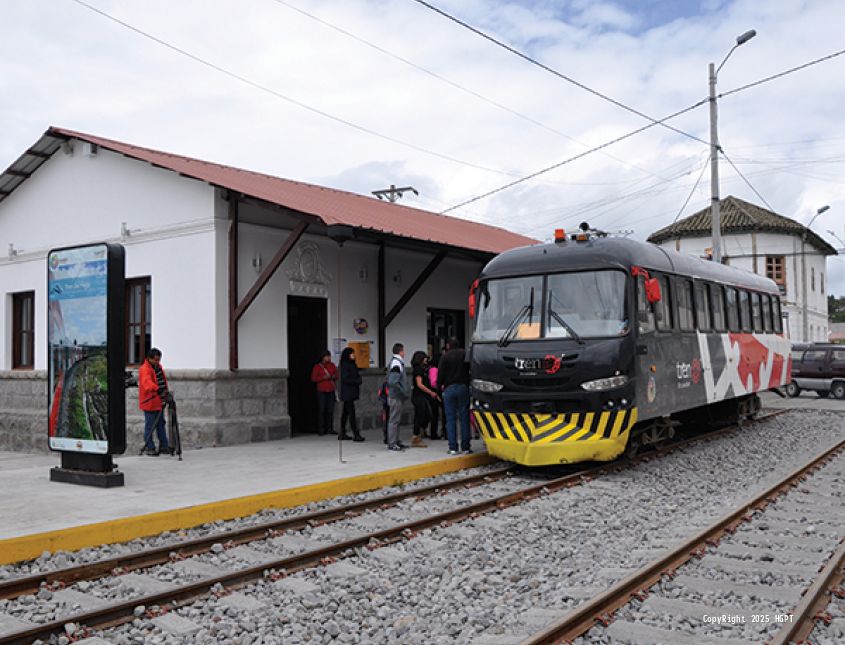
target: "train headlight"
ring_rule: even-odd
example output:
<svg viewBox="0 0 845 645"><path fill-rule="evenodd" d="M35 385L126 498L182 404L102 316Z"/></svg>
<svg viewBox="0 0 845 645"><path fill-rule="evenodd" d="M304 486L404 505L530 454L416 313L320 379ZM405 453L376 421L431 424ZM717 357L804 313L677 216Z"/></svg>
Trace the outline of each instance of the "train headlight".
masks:
<svg viewBox="0 0 845 645"><path fill-rule="evenodd" d="M481 392L490 393L494 393L502 390L503 386L502 384L497 383L489 381L477 379L473 379L471 382L471 386L475 389Z"/></svg>
<svg viewBox="0 0 845 645"><path fill-rule="evenodd" d="M628 383L628 377L624 375L618 375L611 377L598 379L582 383L581 386L584 390L592 392L609 390L621 387Z"/></svg>

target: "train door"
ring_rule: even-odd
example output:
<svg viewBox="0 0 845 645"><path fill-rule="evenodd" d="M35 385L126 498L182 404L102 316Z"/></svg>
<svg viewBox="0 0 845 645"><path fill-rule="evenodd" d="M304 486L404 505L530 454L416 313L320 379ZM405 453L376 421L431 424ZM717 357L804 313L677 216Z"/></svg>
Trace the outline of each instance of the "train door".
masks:
<svg viewBox="0 0 845 645"><path fill-rule="evenodd" d="M661 415L658 411L662 404L658 396L658 375L665 361L660 335L657 329L657 318L662 315L662 306L660 301L651 305L646 297L645 276L639 275L636 282L636 331L637 337L635 350L636 356L637 404L640 420ZM668 297L668 293L663 290L665 280L661 284L661 299Z"/></svg>

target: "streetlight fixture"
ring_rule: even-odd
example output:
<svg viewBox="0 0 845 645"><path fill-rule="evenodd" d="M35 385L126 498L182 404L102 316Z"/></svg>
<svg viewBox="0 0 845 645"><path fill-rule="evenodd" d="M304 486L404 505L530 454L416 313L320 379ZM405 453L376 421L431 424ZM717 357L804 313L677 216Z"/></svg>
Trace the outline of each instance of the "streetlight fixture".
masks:
<svg viewBox="0 0 845 645"><path fill-rule="evenodd" d="M802 236L801 250L802 272L802 302L803 338L804 342L808 341L809 328L807 296L808 286L806 267L806 258L805 245L810 228L817 217L830 209L830 205L824 205L818 209L804 230Z"/></svg>
<svg viewBox="0 0 845 645"><path fill-rule="evenodd" d="M721 238L721 222L718 165L718 158L720 147L718 142L717 121L717 110L716 87L718 73L736 48L744 44L756 36L756 31L752 29L738 36L735 44L730 50L717 68L712 61L709 65L710 138L711 142L711 209L712 231L712 258L714 262L721 263L722 259Z"/></svg>

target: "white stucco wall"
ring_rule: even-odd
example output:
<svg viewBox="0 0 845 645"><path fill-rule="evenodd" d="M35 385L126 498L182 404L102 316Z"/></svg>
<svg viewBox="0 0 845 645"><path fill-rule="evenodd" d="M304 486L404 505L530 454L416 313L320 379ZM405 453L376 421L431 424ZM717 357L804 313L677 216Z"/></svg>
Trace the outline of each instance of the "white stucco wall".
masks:
<svg viewBox="0 0 845 645"><path fill-rule="evenodd" d="M212 186L101 149L95 157L86 156L77 142L73 156L59 151L0 205L0 338L0 369L11 368L11 293L30 290L36 291L36 369L46 369L46 255L51 248L106 241L122 243L126 251L126 278L151 276L152 310L152 344L163 349L165 366L181 369L228 368L228 204ZM316 243L321 264L329 276L320 296L327 298L328 322L327 337L371 342L371 357L378 361L377 245L351 241L340 250L334 241L309 233L299 243ZM296 248L239 322L239 363L241 368L287 368L287 295L294 293L289 274L296 264ZM386 356L394 342L404 342L409 353L426 348L427 308L466 310L468 287L483 265L479 262L447 258L386 330ZM265 267L290 232L283 229L242 223L239 228L239 297L243 297L259 275L251 263L259 254ZM435 254L386 248L386 311L390 310ZM370 324L365 335L355 332L352 321L364 317ZM20 254L10 260L5 253L10 242ZM242 204L242 213L247 215L257 207ZM121 222L132 231L121 238ZM401 282L393 281L399 271Z"/></svg>
<svg viewBox="0 0 845 645"><path fill-rule="evenodd" d="M51 248L107 241L125 243L127 277L152 276L152 342L162 348L168 358L166 363L188 368L214 367L216 360L215 327L207 322L215 320L215 289L213 187L102 149L93 157L85 155L77 141L73 156L59 151L0 204L0 305L4 310L0 317L2 345L0 352L0 369L11 368L10 292L35 290L36 326L35 349L36 369L46 369L46 255ZM121 222L133 232L121 241ZM19 255L10 259L6 253L11 242Z"/></svg>
<svg viewBox="0 0 845 645"><path fill-rule="evenodd" d="M321 264L328 275L327 283L319 296L327 299L328 323L328 339L343 338L349 341L371 341L371 360L378 362L378 300L377 285L378 249L375 245L349 241L342 248L326 237L305 234L298 245L309 242L317 245ZM287 367L287 295L297 295L291 287L289 273L294 269L297 255L295 248L241 319L239 326L239 367L244 368L270 368ZM403 342L409 356L413 351L426 349L427 308L452 309L466 311L468 288L481 269L480 262L446 258L386 330L386 353L387 357L394 342ZM252 266L252 260L260 254L264 267L290 232L285 230L242 223L239 228L239 298L243 298L259 274ZM433 253L427 254L387 248L385 254L385 289L386 311L390 310L433 257ZM365 318L370 325L365 335L354 331L353 320ZM221 368L228 366L226 354L222 354ZM393 281L397 271L401 273L400 284ZM227 255L218 258L218 263L227 261ZM226 231L221 229L221 238L226 236Z"/></svg>
<svg viewBox="0 0 845 645"><path fill-rule="evenodd" d="M811 245L807 244L805 250L807 297L807 336L804 335L802 252L801 238L797 236L763 232L759 233L727 234L723 236L723 253L731 266L766 275L765 256L770 255L785 255L786 290L782 298L783 309L788 315L788 337L794 342L826 341L828 331L827 295L821 287L821 275L824 275L825 290L827 286L826 257ZM705 256L705 250L711 246L710 237L689 237L665 242L661 245L700 257ZM811 276L815 273L815 289Z"/></svg>

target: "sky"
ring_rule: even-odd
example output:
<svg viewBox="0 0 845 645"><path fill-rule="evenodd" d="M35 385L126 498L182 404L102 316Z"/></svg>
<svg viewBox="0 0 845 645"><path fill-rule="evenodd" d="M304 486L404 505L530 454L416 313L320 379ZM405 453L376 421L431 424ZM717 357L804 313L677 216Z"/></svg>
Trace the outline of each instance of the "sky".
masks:
<svg viewBox="0 0 845 645"><path fill-rule="evenodd" d="M735 50L718 75L718 93L726 92L845 48L845 3L829 0L436 0L433 5L561 74L641 113L635 114L517 56L413 0L86 0L89 5L155 38L158 43L71 0L4 0L0 35L0 167L8 166L51 125L289 178L366 194L392 185L414 185L420 196L407 193L401 203L440 212L582 153L707 98L707 63L720 63L741 33L754 28L758 36ZM448 214L496 225L539 239L549 239L556 227L574 228L581 222L639 239L710 204L708 106L703 104L667 122L681 133L658 125L500 192L452 210ZM845 220L845 55L719 99L720 145L747 182L723 159L720 164L721 196L735 195L807 224L820 206L831 206L813 222L813 230L841 250ZM845 257L828 259L829 292L845 296Z"/></svg>

